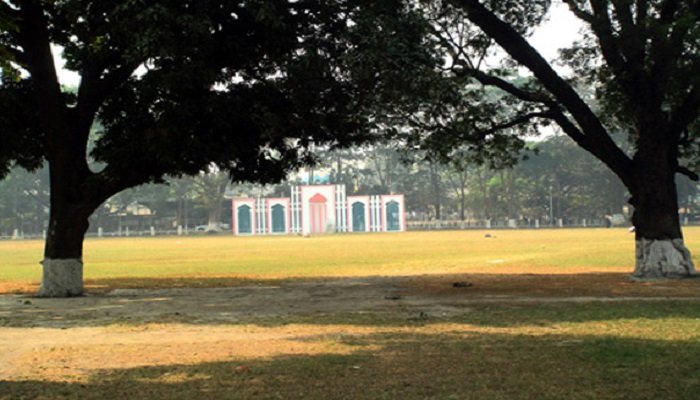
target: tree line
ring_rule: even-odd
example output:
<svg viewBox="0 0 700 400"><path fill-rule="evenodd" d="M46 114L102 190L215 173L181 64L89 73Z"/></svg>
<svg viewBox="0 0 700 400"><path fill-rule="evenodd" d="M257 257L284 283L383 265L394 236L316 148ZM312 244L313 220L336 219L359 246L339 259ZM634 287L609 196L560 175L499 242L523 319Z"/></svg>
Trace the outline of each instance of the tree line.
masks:
<svg viewBox="0 0 700 400"><path fill-rule="evenodd" d="M627 201L629 194L625 188L605 166L579 148L565 136L552 136L530 144L516 165L498 168L474 163L464 159L454 159L447 163L432 161L423 154L414 152L409 154L396 142L339 150L315 151L316 164L290 176L279 184L231 183L227 174L216 170L207 170L197 175L167 179L163 184L147 184L126 190L110 198L91 214L89 234L95 235L100 227L107 234L125 235L128 228L133 234L149 231L152 225L159 233L186 233L227 230L231 221L229 197L234 196L288 196L289 185L313 183L346 185L348 194L402 193L406 195L406 204L409 221L506 221L514 219L521 225L533 226L536 219L542 226L555 225L561 219L564 224L581 224L584 218L590 224L604 224L607 218L615 214L628 215ZM48 171L44 168L32 173L17 167L0 184L0 236L10 237L14 234L38 237L44 233L48 224L49 198ZM698 190L696 183L678 176L679 206L682 217L694 222Z"/></svg>

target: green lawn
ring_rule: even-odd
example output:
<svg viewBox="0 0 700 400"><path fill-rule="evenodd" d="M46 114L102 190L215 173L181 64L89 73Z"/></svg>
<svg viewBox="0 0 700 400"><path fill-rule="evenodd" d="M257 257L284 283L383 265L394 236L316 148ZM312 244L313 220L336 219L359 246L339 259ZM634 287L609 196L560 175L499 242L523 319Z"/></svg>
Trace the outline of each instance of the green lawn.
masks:
<svg viewBox="0 0 700 400"><path fill-rule="evenodd" d="M486 231L414 232L396 234L374 234L334 235L305 238L296 236L270 237L232 237L228 236L86 239L84 254L86 279L136 277L210 276L233 275L261 278L378 275L433 273L518 273L631 272L633 267L634 237L625 229L490 230L491 238L485 237ZM0 281L39 281L43 242L39 241L2 241L0 245ZM687 244L696 257L700 255L700 228L686 228Z"/></svg>

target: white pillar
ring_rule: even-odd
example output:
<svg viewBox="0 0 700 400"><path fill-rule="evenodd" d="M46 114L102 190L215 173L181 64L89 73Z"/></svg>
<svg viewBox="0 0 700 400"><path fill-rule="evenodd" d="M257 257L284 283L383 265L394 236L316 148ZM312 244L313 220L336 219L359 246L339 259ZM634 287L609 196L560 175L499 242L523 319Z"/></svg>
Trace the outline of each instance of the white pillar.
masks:
<svg viewBox="0 0 700 400"><path fill-rule="evenodd" d="M155 229L152 225L150 228L150 234L151 236L155 236Z"/></svg>
<svg viewBox="0 0 700 400"><path fill-rule="evenodd" d="M130 236L129 227L127 226L125 230L125 236L128 237Z"/></svg>
<svg viewBox="0 0 700 400"><path fill-rule="evenodd" d="M535 222L535 228L539 229L540 227L540 223L539 219L536 219Z"/></svg>
<svg viewBox="0 0 700 400"><path fill-rule="evenodd" d="M488 229L492 228L491 227L491 221L490 219L486 219L485 222L485 227Z"/></svg>
<svg viewBox="0 0 700 400"><path fill-rule="evenodd" d="M177 234L178 236L182 236L183 234L183 229L182 225L178 225L177 228Z"/></svg>
<svg viewBox="0 0 700 400"><path fill-rule="evenodd" d="M19 234L19 230L15 228L12 233L12 239L17 240L15 239L19 239L20 235Z"/></svg>
<svg viewBox="0 0 700 400"><path fill-rule="evenodd" d="M97 233L98 237L103 237L103 229L102 227L98 227Z"/></svg>
<svg viewBox="0 0 700 400"><path fill-rule="evenodd" d="M560 228L563 227L563 220L564 219L560 218L557 221L558 228L559 226Z"/></svg>

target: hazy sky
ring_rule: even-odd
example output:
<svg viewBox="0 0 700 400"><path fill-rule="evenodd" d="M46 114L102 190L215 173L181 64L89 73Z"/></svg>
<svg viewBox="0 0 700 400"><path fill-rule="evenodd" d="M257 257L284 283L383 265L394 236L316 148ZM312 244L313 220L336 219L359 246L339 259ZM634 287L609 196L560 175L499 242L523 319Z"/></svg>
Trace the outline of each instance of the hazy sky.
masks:
<svg viewBox="0 0 700 400"><path fill-rule="evenodd" d="M530 40L534 47L538 49L547 60L551 60L557 57L557 50L562 47L569 45L578 37L578 32L581 27L581 22L562 4L557 1L551 10L549 20L536 30ZM79 74L63 69L63 62L59 56L60 52L60 48L54 48L54 53L59 71L59 79L62 84L70 86L78 86L80 79Z"/></svg>
<svg viewBox="0 0 700 400"><path fill-rule="evenodd" d="M548 60L556 58L558 49L569 45L580 36L579 31L582 27L582 22L571 13L566 6L557 1L550 11L549 19L541 26L536 30L530 40L531 44L540 51L543 56Z"/></svg>

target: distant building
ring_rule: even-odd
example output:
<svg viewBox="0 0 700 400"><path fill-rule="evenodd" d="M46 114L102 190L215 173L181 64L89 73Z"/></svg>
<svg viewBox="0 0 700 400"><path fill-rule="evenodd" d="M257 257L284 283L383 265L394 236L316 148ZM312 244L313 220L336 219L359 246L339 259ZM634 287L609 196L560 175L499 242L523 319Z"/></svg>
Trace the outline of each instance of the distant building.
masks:
<svg viewBox="0 0 700 400"><path fill-rule="evenodd" d="M342 232L394 232L405 231L405 208L403 195L382 195L346 196L345 185L304 185L291 187L291 198L233 198L232 203L232 228L234 235L299 234L312 234Z"/></svg>

